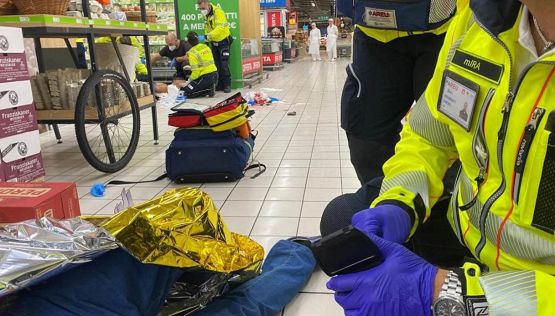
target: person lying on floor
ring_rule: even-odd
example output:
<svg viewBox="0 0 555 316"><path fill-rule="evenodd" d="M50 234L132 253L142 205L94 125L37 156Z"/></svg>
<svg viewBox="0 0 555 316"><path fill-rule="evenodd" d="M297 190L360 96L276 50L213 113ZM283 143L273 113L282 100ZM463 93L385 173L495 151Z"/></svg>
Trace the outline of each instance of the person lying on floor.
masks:
<svg viewBox="0 0 555 316"><path fill-rule="evenodd" d="M43 283L28 289L24 289L0 300L0 316L39 316L46 315L67 316L71 315L90 316L156 316L163 309L166 298L173 284L184 276L184 270L156 265L142 263L122 249L116 249L105 254L98 258L52 278ZM316 263L311 251L304 242L283 240L277 243L267 256L263 266L261 275L242 284L208 305L209 306L195 315L222 315L245 316L276 315L294 298L310 277Z"/></svg>

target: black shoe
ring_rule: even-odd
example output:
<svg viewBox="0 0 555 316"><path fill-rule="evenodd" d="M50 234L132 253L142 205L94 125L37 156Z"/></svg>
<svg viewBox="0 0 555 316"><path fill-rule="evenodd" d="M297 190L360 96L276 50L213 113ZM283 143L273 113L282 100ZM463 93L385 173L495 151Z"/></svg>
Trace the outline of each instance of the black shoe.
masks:
<svg viewBox="0 0 555 316"><path fill-rule="evenodd" d="M214 84L211 88L209 94L207 95L211 98L215 97L215 86Z"/></svg>
<svg viewBox="0 0 555 316"><path fill-rule="evenodd" d="M224 93L230 93L231 92L231 88L229 87L225 87L224 89Z"/></svg>
<svg viewBox="0 0 555 316"><path fill-rule="evenodd" d="M308 237L296 236L297 237L293 237L286 239L289 241L291 241L297 243L306 247L310 249L312 249L314 244L319 241L321 240L321 236Z"/></svg>

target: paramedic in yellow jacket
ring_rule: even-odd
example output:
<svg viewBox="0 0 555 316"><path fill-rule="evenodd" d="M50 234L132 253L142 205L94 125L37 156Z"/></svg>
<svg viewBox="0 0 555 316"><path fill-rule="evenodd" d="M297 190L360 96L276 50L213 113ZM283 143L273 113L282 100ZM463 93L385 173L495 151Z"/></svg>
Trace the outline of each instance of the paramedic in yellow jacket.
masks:
<svg viewBox="0 0 555 316"><path fill-rule="evenodd" d="M555 315L555 44L555 2L540 0L473 0L470 5L456 15L450 27L433 77L425 93L419 100L402 132L395 154L384 166L385 178L381 187L381 194L372 204L372 208L354 214L352 224L372 238L380 249L385 261L376 268L363 272L335 277L329 281L328 287L336 292L335 296L348 315L431 315L491 315ZM468 261L460 268L438 268L418 257L399 244L412 236L427 220L443 189L441 179L451 163L458 158L462 164L447 217L459 242L471 251L477 262Z"/></svg>
<svg viewBox="0 0 555 316"><path fill-rule="evenodd" d="M218 71L219 77L216 90L227 93L231 92L231 73L229 68L230 52L230 47L233 41L230 31L230 27L224 11L218 6L211 3L210 0L198 0L198 7L200 11L205 18L205 33L206 41L210 43L212 51Z"/></svg>
<svg viewBox="0 0 555 316"><path fill-rule="evenodd" d="M421 96L432 76L439 52L450 20L456 11L457 0L436 1L432 0L402 1L362 0L337 0L338 9L347 15L354 16L355 27L353 38L353 63L347 67L347 78L342 95L341 104L341 125L347 134L351 162L355 169L359 181L363 184L382 174L383 163L393 155L395 145L398 141L401 128L401 121L415 101Z"/></svg>
<svg viewBox="0 0 555 316"><path fill-rule="evenodd" d="M189 98L193 98L207 95L211 97L215 96L215 89L218 79L218 74L213 55L211 49L206 45L199 42L199 36L194 32L189 32L187 35L187 41L192 47L187 53L187 57L192 73L188 82L181 88Z"/></svg>

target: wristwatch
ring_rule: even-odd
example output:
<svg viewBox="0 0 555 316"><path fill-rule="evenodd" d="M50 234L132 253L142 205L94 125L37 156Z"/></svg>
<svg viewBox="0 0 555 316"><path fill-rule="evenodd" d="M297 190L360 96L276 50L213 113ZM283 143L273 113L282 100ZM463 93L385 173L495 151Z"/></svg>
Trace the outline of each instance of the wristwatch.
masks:
<svg viewBox="0 0 555 316"><path fill-rule="evenodd" d="M438 299L434 303L432 310L434 316L465 316L466 314L465 306L462 293L462 285L457 274L453 271L449 271L440 291Z"/></svg>

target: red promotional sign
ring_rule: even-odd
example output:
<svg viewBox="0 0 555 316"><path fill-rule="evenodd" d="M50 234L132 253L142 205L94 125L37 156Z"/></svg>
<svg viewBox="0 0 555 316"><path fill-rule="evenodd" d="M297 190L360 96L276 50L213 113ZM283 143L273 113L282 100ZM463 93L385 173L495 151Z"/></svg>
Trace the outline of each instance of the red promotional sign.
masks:
<svg viewBox="0 0 555 316"><path fill-rule="evenodd" d="M276 53L272 53L264 54L263 57L263 65L274 65L282 62L283 54L282 52L278 52Z"/></svg>
<svg viewBox="0 0 555 316"><path fill-rule="evenodd" d="M260 71L262 64L260 58L261 57L250 57L252 58L247 58L243 60L243 75L247 75L252 73L256 73Z"/></svg>
<svg viewBox="0 0 555 316"><path fill-rule="evenodd" d="M268 28L273 27L278 27L282 26L281 19L281 12L279 11L271 11L267 12L267 26Z"/></svg>

